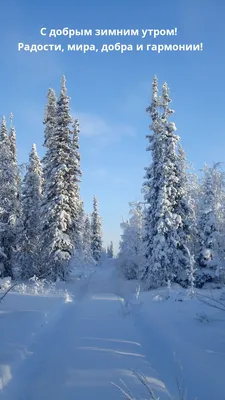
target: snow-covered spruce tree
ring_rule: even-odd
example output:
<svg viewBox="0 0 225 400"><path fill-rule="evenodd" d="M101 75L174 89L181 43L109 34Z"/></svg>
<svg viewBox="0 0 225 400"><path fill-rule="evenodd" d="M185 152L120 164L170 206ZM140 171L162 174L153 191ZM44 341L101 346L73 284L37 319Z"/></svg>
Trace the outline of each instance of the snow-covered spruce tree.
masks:
<svg viewBox="0 0 225 400"><path fill-rule="evenodd" d="M124 277L128 279L135 279L137 275L137 268L132 268L132 272L131 273L130 266L130 250L129 252L130 244L130 229L129 220L126 221L123 219L121 224L120 225L121 231L122 229L120 244L119 242L118 262L118 266L120 270ZM127 275L127 270L129 270L128 274Z"/></svg>
<svg viewBox="0 0 225 400"><path fill-rule="evenodd" d="M21 199L22 207L22 212L20 236L18 243L17 256L17 262L20 268L21 273L20 275L22 279L28 279L35 275L39 277L39 265L40 255L39 251L40 235L41 224L40 221L40 210L42 195L42 183L43 183L41 162L38 156L35 143L33 145L29 158L29 162L22 186L22 195Z"/></svg>
<svg viewBox="0 0 225 400"><path fill-rule="evenodd" d="M189 196L191 200L191 204L193 209L193 218L194 218L192 222L194 227L194 232L192 232L190 243L190 250L193 255L194 253L194 257L196 257L196 253L198 237L197 230L197 217L199 208L200 192L200 184L198 175L192 172L188 172L188 190Z"/></svg>
<svg viewBox="0 0 225 400"><path fill-rule="evenodd" d="M113 258L114 254L113 247L113 243L112 240L110 244L107 248L107 254L108 258Z"/></svg>
<svg viewBox="0 0 225 400"><path fill-rule="evenodd" d="M84 206L83 202L80 197L80 189L79 185L81 181L82 172L80 168L80 159L81 159L79 151L79 134L80 132L78 119L75 119L73 126L72 139L72 143L70 159L70 173L68 176L68 190L72 221L71 232L73 239L75 248L74 249L75 255L76 252L81 253L82 249L82 239L84 224Z"/></svg>
<svg viewBox="0 0 225 400"><path fill-rule="evenodd" d="M144 280L147 276L146 277L146 272L148 271L146 267L147 262L147 258L146 256L148 253L147 241L146 241L148 229L146 222L147 220L147 216L149 211L147 207L145 201L144 203L142 202L143 207L142 216L142 222L141 237L142 239L140 247L140 259L138 269L138 279L140 280ZM146 188L143 188L144 196L145 198L146 192Z"/></svg>
<svg viewBox="0 0 225 400"><path fill-rule="evenodd" d="M54 117L54 107L49 111L50 97L49 100L45 120L46 127L45 132L45 144L47 151L44 160L44 176L45 182L43 188L43 198L41 211L42 229L42 252L43 256L42 263L43 275L52 280L60 279L65 280L70 272L70 268L69 263L74 252L74 217L77 206L77 194L76 187L77 177L75 176L77 169L77 161L75 158L75 153L71 128L72 119L70 115L69 100L67 93L65 76L63 77L59 99L57 100L55 118ZM51 130L47 131L48 127Z"/></svg>
<svg viewBox="0 0 225 400"><path fill-rule="evenodd" d="M156 262L161 264L161 271L163 274L159 273L161 284L165 284L169 280L172 282L182 270L183 265L187 268L188 257L185 255L184 244L181 239L183 232L183 223L181 214L181 210L184 198L183 195L182 179L181 179L177 154L177 146L180 138L175 134L176 128L175 123L167 121L174 112L169 106L171 101L167 84L165 83L162 89L162 108L163 112L161 117L163 125L163 142L164 146L163 153L161 189L161 196L159 204L160 207L159 212L161 214L157 224L158 235L154 239L154 243L153 258Z"/></svg>
<svg viewBox="0 0 225 400"><path fill-rule="evenodd" d="M43 200L47 195L48 191L49 179L51 172L52 167L51 160L52 152L50 151L51 145L54 141L53 137L56 121L56 104L57 100L55 91L50 87L47 94L47 103L45 107L45 112L43 124L44 124L44 141L43 145L46 149L46 153L42 160L43 182L42 188L43 194ZM44 227L45 223L46 222L42 221L42 230ZM46 270L41 272L45 274ZM41 201L41 209L43 205ZM42 217L42 210L41 215Z"/></svg>
<svg viewBox="0 0 225 400"><path fill-rule="evenodd" d="M16 140L16 133L15 128L12 123L13 119L13 116L11 112L10 117L10 124L11 122L10 130L9 134L10 148L12 154L12 158L14 163L17 164L17 157Z"/></svg>
<svg viewBox="0 0 225 400"><path fill-rule="evenodd" d="M83 201L82 200L78 198L79 202L78 203L78 209L77 222L74 228L76 229L75 232L75 238L74 236L75 244L75 252L77 249L77 251L82 253L83 243L83 238L85 218L84 205Z"/></svg>
<svg viewBox="0 0 225 400"><path fill-rule="evenodd" d="M162 214L159 223L160 228L158 232L164 235L164 243L159 237L159 247L155 244L154 249L157 249L160 253L159 249L160 246L162 252L161 263L163 267L166 279L172 281L179 281L179 277L183 276L190 268L189 244L190 232L194 232L194 223L195 217L193 214L194 211L188 191L188 183L186 167L186 160L184 152L179 143L180 138L175 134L176 128L174 123L168 121L168 118L175 112L169 108L170 101L168 85L165 83L162 89L162 107L163 111L162 116L164 143L162 170L162 187L161 206L163 206L161 210ZM156 260L158 256L156 253Z"/></svg>
<svg viewBox="0 0 225 400"><path fill-rule="evenodd" d="M43 124L45 125L44 132L44 141L43 145L46 149L46 153L42 160L43 176L44 180L43 181L43 191L45 192L46 191L45 182L47 186L47 177L49 176L49 172L48 169L50 168L51 171L51 162L49 158L50 155L49 148L51 145L52 137L54 133L56 118L56 101L57 101L55 92L51 87L48 91L47 96L47 103L45 109L45 114Z"/></svg>
<svg viewBox="0 0 225 400"><path fill-rule="evenodd" d="M151 129L154 133L148 136L150 143L148 150L152 150L152 164L147 170L144 186L145 188L145 199L147 206L145 220L145 240L147 243L147 265L148 281L149 287L155 287L166 285L167 281L173 281L183 270L187 268L189 260L186 249L186 235L182 233L185 223L182 219L184 215L185 195L181 165L181 161L177 153L177 146L180 139L175 133L176 129L174 122L169 122L169 117L175 112L168 107L171 101L167 84L163 85L161 99L158 98L158 91L157 78L153 79L153 96L151 106L146 110L150 113L152 120ZM159 112L161 107L162 113Z"/></svg>
<svg viewBox="0 0 225 400"><path fill-rule="evenodd" d="M83 201L79 199L79 197L78 196L76 204L77 204L76 210L77 214L75 215L76 219L75 218L73 219L72 232L74 244L74 250L73 257L71 261L71 266L72 264L74 270L77 266L81 267L80 266L85 264L85 253L84 248L83 237L85 226L84 227L85 221L85 217Z"/></svg>
<svg viewBox="0 0 225 400"><path fill-rule="evenodd" d="M91 224L89 215L86 215L84 219L83 240L82 238L83 254L83 261L85 265L91 264L95 264L95 261L92 255L91 241L92 239Z"/></svg>
<svg viewBox="0 0 225 400"><path fill-rule="evenodd" d="M201 187L200 182L198 175L194 173L189 170L187 177L188 182L187 183L187 190L186 194L188 198L188 203L191 208L190 215L188 212L190 227L191 237L188 236L188 246L191 256L192 260L194 255L195 264L198 257L199 242L198 231L197 224L198 226L198 218L199 212ZM188 165L188 169L191 167ZM197 267L197 265L194 266Z"/></svg>
<svg viewBox="0 0 225 400"><path fill-rule="evenodd" d="M152 99L151 104L147 107L146 112L149 113L153 123L150 126L152 133L146 136L149 142L149 145L146 150L151 151L152 161L149 167L145 168L146 171L144 183L143 187L144 197L146 204L144 223L145 227L144 232L145 232L144 239L146 250L146 263L143 264L142 273L142 278L144 279L155 274L158 265L152 264L153 243L153 239L157 232L156 229L156 221L157 217L156 212L158 205L160 192L161 178L162 152L162 125L160 117L160 100L158 96L158 80L156 76L154 76L152 84ZM158 285L158 281L151 283L151 286Z"/></svg>
<svg viewBox="0 0 225 400"><path fill-rule="evenodd" d="M178 144L177 163L177 177L176 194L174 211L177 215L177 219L179 219L177 226L177 231L178 243L177 241L178 256L175 274L175 281L186 285L188 282L188 276L190 268L190 264L192 259L191 253L194 254L196 234L197 229L196 225L195 202L191 192L188 170L188 166L185 153L180 143Z"/></svg>
<svg viewBox="0 0 225 400"><path fill-rule="evenodd" d="M51 138L54 132L56 117L56 103L57 101L55 92L51 87L48 91L47 96L48 101L45 109L44 126L45 124L44 137L44 144L42 145L48 149L51 142ZM46 162L47 165L47 161L44 157L43 164Z"/></svg>
<svg viewBox="0 0 225 400"><path fill-rule="evenodd" d="M118 265L126 279L137 279L139 276L139 269L143 262L143 249L142 244L143 240L142 235L142 220L143 212L142 207L140 203L130 203L130 212L131 216L129 220L125 222L123 221L121 225L122 230L121 241L119 247L118 261Z"/></svg>
<svg viewBox="0 0 225 400"><path fill-rule="evenodd" d="M9 137L5 118L3 115L0 131L0 266L1 264L0 271L1 276L9 276L13 277L13 257L15 248L16 234L16 228L19 209L18 200L18 193L19 189L18 184L18 167L16 161L16 152L15 147L12 150L12 141L15 145L15 129L11 127L11 136L13 132L13 141Z"/></svg>
<svg viewBox="0 0 225 400"><path fill-rule="evenodd" d="M40 276L51 279L56 279L56 276L52 276L54 272L52 262L50 265L50 260L47 259L47 254L49 259L51 255L47 253L47 247L45 241L47 234L48 224L45 218L47 217L48 213L50 213L50 209L48 209L48 203L50 200L50 186L49 188L52 166L51 159L53 156L54 152L52 152L52 143L54 143L54 132L56 124L56 101L57 103L56 95L54 89L50 88L47 94L47 103L45 107L45 112L43 124L45 125L44 132L44 141L43 146L47 149L44 158L42 159L43 181L43 195L41 203L41 239L40 243L41 251L41 267ZM54 202L49 206L52 208L51 211L53 213ZM53 227L52 229L52 236L53 234ZM52 242L48 242L49 245ZM46 260L48 262L46 265ZM50 254L50 248L49 251Z"/></svg>
<svg viewBox="0 0 225 400"><path fill-rule="evenodd" d="M93 210L91 218L91 232L92 234L91 239L91 243L92 255L95 261L98 262L100 261L103 249L102 244L102 232L101 219L98 212L98 202L96 196L94 196L93 203Z"/></svg>
<svg viewBox="0 0 225 400"><path fill-rule="evenodd" d="M167 280L171 280L173 264L174 238L172 238L172 231L174 234L174 217L171 202L175 197L175 164L176 162L175 149L177 138L173 133L175 126L168 123L168 117L173 111L168 108L170 100L168 96L168 90L166 85L163 86L163 94L162 98L158 98L158 86L157 77L153 78L153 89L152 104L146 109L150 114L152 121L151 129L153 134L147 136L151 145L146 149L152 151L152 164L146 169L146 173L144 185L145 189L145 200L147 204L146 217L145 221L146 227L145 231L146 235L145 239L147 247L147 280L150 287L156 287L166 285ZM160 107L163 107L163 114L160 113Z"/></svg>
<svg viewBox="0 0 225 400"><path fill-rule="evenodd" d="M224 211L225 197L225 184L224 173L218 169L219 164L216 164L212 167L205 165L204 170L204 175L202 181L199 205L198 224L198 234L199 240L198 257L197 261L200 267L209 269L202 272L205 277L203 277L203 281L210 280L210 275L213 279L216 275L218 278L222 260L224 260L225 249L224 242L224 227L225 215ZM209 272L211 268L212 273Z"/></svg>
<svg viewBox="0 0 225 400"><path fill-rule="evenodd" d="M19 168L17 157L16 138L16 131L14 126L13 125L13 115L11 112L10 117L10 130L9 134L10 148L12 156L12 161L17 174L17 209L16 214L19 220L21 213L21 181L22 183L21 173L20 168L21 170L21 165Z"/></svg>

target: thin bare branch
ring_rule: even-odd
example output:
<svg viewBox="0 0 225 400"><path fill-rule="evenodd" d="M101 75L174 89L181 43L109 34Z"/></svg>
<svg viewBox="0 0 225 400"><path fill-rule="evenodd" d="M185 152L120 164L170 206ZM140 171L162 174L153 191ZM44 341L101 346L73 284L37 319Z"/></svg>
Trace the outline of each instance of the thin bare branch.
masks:
<svg viewBox="0 0 225 400"><path fill-rule="evenodd" d="M0 299L0 303L8 293L17 285L19 284L16 283L10 287L4 294Z"/></svg>
<svg viewBox="0 0 225 400"><path fill-rule="evenodd" d="M212 295L211 297L207 295L202 295L198 294L196 297L203 303L211 307L218 309L222 311L225 311L225 303L217 299L215 299Z"/></svg>

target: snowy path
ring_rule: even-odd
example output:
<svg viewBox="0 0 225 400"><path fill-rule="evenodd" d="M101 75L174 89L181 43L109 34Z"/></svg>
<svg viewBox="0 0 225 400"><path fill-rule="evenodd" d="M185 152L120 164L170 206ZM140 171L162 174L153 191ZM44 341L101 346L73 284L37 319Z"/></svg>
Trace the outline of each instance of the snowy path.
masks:
<svg viewBox="0 0 225 400"><path fill-rule="evenodd" d="M188 400L198 399L199 400L225 400L225 386L223 376L225 361L223 354L216 354L213 344L207 340L210 332L219 340L217 346L224 346L224 336L215 336L214 326L199 326L197 321L193 320L193 314L188 313L192 303L152 303L148 293L145 303L146 310L142 310L136 315L123 316L120 298L116 295L126 290L126 296L129 296L129 291L114 275L115 269L109 266L98 270L82 288L78 296L78 301L66 305L60 318L46 329L38 336L37 341L30 350L33 354L24 361L17 371L12 371L12 380L0 394L0 400L116 400L121 398L121 393L110 382L120 384L119 378L125 382L137 399L146 398L146 392L132 373L133 369L140 371L146 375L152 387L161 400L168 399L165 393L163 380L174 396L177 392L175 379L181 375L174 364L174 352L184 368L184 377L188 390ZM202 334L205 329L209 329L208 336ZM191 325L182 326L187 319ZM197 331L200 337L195 336Z"/></svg>
<svg viewBox="0 0 225 400"><path fill-rule="evenodd" d="M139 342L139 335L132 318L123 318L121 311L121 303L117 296L111 293L116 291L116 281L111 277L112 269L101 270L94 274L79 304L70 303L65 313L54 328L47 331L35 346L32 356L26 360L7 388L1 394L5 400L46 400L52 399L56 400L85 399L111 400L120 399L121 393L111 385L110 381L117 383L120 378L124 379L130 388L139 386L138 382L132 375L131 369L135 368L145 372L147 364L143 350Z"/></svg>

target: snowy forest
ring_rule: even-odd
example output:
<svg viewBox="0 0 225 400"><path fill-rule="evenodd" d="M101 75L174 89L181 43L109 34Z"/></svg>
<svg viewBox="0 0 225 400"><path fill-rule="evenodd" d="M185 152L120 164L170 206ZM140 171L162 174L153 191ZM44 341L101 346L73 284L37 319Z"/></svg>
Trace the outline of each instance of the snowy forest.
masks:
<svg viewBox="0 0 225 400"><path fill-rule="evenodd" d="M148 143L147 151L151 153L151 164L147 166L142 189L143 195L143 201L130 204L130 219L121 223L122 233L118 262L119 267L127 279L139 279L144 281L147 289L169 286L174 282L189 288L192 292L195 285L198 289L208 285L220 288L225 282L225 178L220 162L211 166L205 165L200 176L194 173L193 169L188 161L179 136L176 133L176 127L174 122L169 120L175 112L170 107L171 100L168 85L164 84L159 94L158 80L155 75L152 85L152 97L150 105L146 110L151 120L150 133L147 137Z"/></svg>
<svg viewBox="0 0 225 400"><path fill-rule="evenodd" d="M29 161L25 166L17 165L16 131L13 125L13 116L10 114L10 127L8 131L6 120L3 115L0 131L0 185L1 189L0 204L0 276L16 279L28 280L34 276L54 282L58 280L67 280L73 268L83 265L98 265L105 257L114 258L113 242L103 249L102 224L99 214L97 197L93 197L93 211L91 215L85 213L83 200L80 195L80 186L82 175L80 166L79 121L72 118L70 108L70 99L67 93L66 80L63 76L59 98L53 89L49 89L44 115L43 144L46 151L41 161L34 143L29 156ZM152 99L146 110L151 120L147 151L150 153L149 164L146 168L140 202L130 203L130 219L121 223L122 234L117 257L117 268L127 280L137 279L145 282L147 289L167 286L174 282L193 290L194 286L201 288L208 283L217 287L225 283L225 177L220 163L204 166L200 177L196 174L187 159L179 137L176 133L175 123L170 120L174 112L170 107L171 100L168 85L164 84L159 94L158 80L155 75L152 85Z"/></svg>
<svg viewBox="0 0 225 400"><path fill-rule="evenodd" d="M44 117L44 138L43 145L47 151L41 161L34 143L29 156L29 163L24 167L17 164L16 131L13 125L13 118L10 114L10 130L8 131L5 117L3 115L0 131L0 185L1 189L0 204L0 276L26 280L35 276L49 281L66 280L74 266L83 264L88 265L98 263L104 254L102 243L102 232L101 219L98 212L98 202L95 195L93 199L93 212L89 216L84 210L84 205L80 195L80 185L82 173L80 166L79 141L79 122L76 118L73 122L70 112L70 99L67 94L66 80L63 75L61 89L58 99L53 89L49 89ZM110 258L113 250L111 245L108 249L108 255Z"/></svg>
<svg viewBox="0 0 225 400"><path fill-rule="evenodd" d="M151 102L146 110L150 121L147 139L148 164L143 172L143 182L140 181L140 200L129 203L128 221L123 218L118 253L113 242L105 244L97 194L93 196L93 207L90 214L86 212L81 193L82 182L80 136L82 129L77 118L73 118L66 86L66 80L63 75L58 98L53 88L48 90L46 105L43 111L43 138L44 156L40 159L35 143L31 149L28 163L19 165L15 130L11 113L8 128L6 118L2 118L0 129L0 294L2 328L0 332L0 394L4 400L19 399L106 399L113 400L122 397L135 400L144 399L224 399L224 383L225 239L225 176L220 163L205 165L201 171L195 172L184 151L174 123L169 88L165 82L160 92L157 77L153 77ZM147 390L147 397L142 396L143 390ZM184 394L188 388L188 397Z"/></svg>

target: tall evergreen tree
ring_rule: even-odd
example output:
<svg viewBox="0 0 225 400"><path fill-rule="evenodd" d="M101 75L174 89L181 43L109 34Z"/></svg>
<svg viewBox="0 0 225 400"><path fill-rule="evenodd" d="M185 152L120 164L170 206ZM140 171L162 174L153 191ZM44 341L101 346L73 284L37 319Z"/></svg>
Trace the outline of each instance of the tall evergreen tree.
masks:
<svg viewBox="0 0 225 400"><path fill-rule="evenodd" d="M192 190L190 186L191 183L188 172L187 173L188 166L185 153L180 143L178 145L177 163L178 177L176 186L177 190L175 202L175 211L179 219L180 217L180 222L177 227L177 234L179 239L179 243L177 244L178 252L178 261L176 271L176 275L175 279L179 282L182 276L185 278L190 270L192 257L190 254L194 254L195 243L196 233L196 225L195 202L191 192Z"/></svg>
<svg viewBox="0 0 225 400"><path fill-rule="evenodd" d="M74 213L70 206L75 207L76 195L76 190L74 186L75 179L74 174L76 167L73 157L74 153L73 146L71 126L72 120L70 113L69 98L67 94L66 83L65 77L63 77L59 98L57 102L55 118L53 112L54 107L52 106L50 116L49 111L50 95L45 120L47 129L50 125L50 131L45 132L45 145L47 149L46 155L44 161L44 175L45 181L43 193L43 197L41 218L43 222L42 231L42 240L43 266L46 275L51 279L56 280L57 278L65 280L69 273L70 269L69 262L74 251L73 222ZM51 103L53 95L51 91Z"/></svg>
<svg viewBox="0 0 225 400"><path fill-rule="evenodd" d="M143 212L142 207L140 203L130 203L130 212L131 216L129 220L125 222L123 221L121 225L122 231L121 240L119 248L119 258L118 256L119 265L122 271L124 276L128 279L135 279L139 278L139 270L142 265L143 261L143 247L142 242L143 240L142 235L142 231L143 218L142 220Z"/></svg>
<svg viewBox="0 0 225 400"><path fill-rule="evenodd" d="M94 264L95 262L95 261L92 255L92 246L91 248L92 241L92 237L91 224L89 216L87 214L84 220L83 239L82 241L83 247L83 260L85 264L85 265L90 264Z"/></svg>
<svg viewBox="0 0 225 400"><path fill-rule="evenodd" d="M183 233L184 226L187 221L183 210L185 202L183 183L184 177L181 170L181 157L179 165L179 157L177 153L178 141L181 139L175 134L176 128L174 122L169 122L169 118L174 112L169 106L171 101L167 84L163 85L161 99L158 98L158 94L157 78L153 79L153 97L151 106L146 110L150 112L152 123L151 127L153 134L149 137L150 147L147 149L152 151L152 164L147 170L145 186L145 199L147 203L146 217L145 221L146 225L147 253L148 276L149 286L155 287L165 285L168 280L176 279L177 275L181 272L182 268L186 268L189 261L186 245L186 237Z"/></svg>
<svg viewBox="0 0 225 400"><path fill-rule="evenodd" d="M180 241L178 233L178 229L182 225L181 216L176 213L176 203L178 192L178 187L179 179L177 165L177 156L176 151L179 138L175 133L176 127L173 122L169 122L169 118L174 112L169 106L171 100L169 96L169 90L167 84L165 83L162 89L162 113L161 118L163 129L162 134L161 132L163 145L161 171L161 178L159 196L156 212L156 234L153 239L153 249L151 262L156 268L156 274L150 277L150 281L155 278L158 280L157 285L166 285L167 281L172 281L177 274L179 262L179 258L177 250Z"/></svg>
<svg viewBox="0 0 225 400"><path fill-rule="evenodd" d="M40 259L39 248L41 228L40 219L40 210L42 195L42 184L43 180L41 163L36 150L36 146L34 143L29 157L29 162L22 186L22 217L21 232L18 250L18 262L20 266L21 274L22 279L28 279L35 275L39 276L39 261Z"/></svg>
<svg viewBox="0 0 225 400"><path fill-rule="evenodd" d="M218 165L216 164L212 167L205 165L204 170L204 175L202 181L200 202L199 206L198 225L199 246L198 253L198 262L201 267L210 267L217 271L219 267L222 259L224 259L224 252L225 248L224 243L224 224L225 182L224 173L218 169Z"/></svg>
<svg viewBox="0 0 225 400"><path fill-rule="evenodd" d="M12 156L12 160L17 176L16 178L17 182L17 191L16 189L17 195L16 215L18 219L18 223L19 223L19 219L21 215L21 184L22 180L21 175L20 168L18 164L17 156L16 137L16 131L14 126L13 125L13 115L11 112L10 117L10 130L9 134L10 148Z"/></svg>
<svg viewBox="0 0 225 400"><path fill-rule="evenodd" d="M94 258L96 262L99 262L101 257L102 247L102 234L101 219L98 212L98 202L96 197L94 195L93 204L93 208L91 225L92 235L91 245L93 258Z"/></svg>
<svg viewBox="0 0 225 400"><path fill-rule="evenodd" d="M70 162L69 166L70 172L67 177L68 181L69 207L70 206L72 222L71 229L71 233L73 237L75 249L73 250L80 252L82 247L82 239L84 220L84 206L83 202L80 197L80 189L79 185L81 181L82 172L80 168L79 137L80 130L79 127L79 122L76 118L73 125L73 129L71 138L72 142L70 158Z"/></svg>
<svg viewBox="0 0 225 400"><path fill-rule="evenodd" d="M45 107L45 112L44 119L43 123L45 127L44 130L44 141L43 145L46 149L46 153L42 161L43 171L43 189L44 193L47 189L46 187L45 189L45 183L47 186L48 181L48 177L50 173L49 168L51 171L51 162L49 158L51 153L50 153L49 149L53 140L54 131L56 122L56 103L57 101L55 92L51 87L48 91L47 96L47 103Z"/></svg>
<svg viewBox="0 0 225 400"><path fill-rule="evenodd" d="M5 117L3 115L0 131L0 265L1 263L0 272L2 276L9 276L13 277L13 256L15 248L16 232L16 227L18 212L18 169L15 160L15 156L12 150Z"/></svg>
<svg viewBox="0 0 225 400"><path fill-rule="evenodd" d="M113 243L112 240L110 244L107 248L107 254L108 258L113 258L114 254L113 245Z"/></svg>
<svg viewBox="0 0 225 400"><path fill-rule="evenodd" d="M48 91L47 96L48 101L45 109L44 126L45 124L44 137L44 144L42 145L48 149L51 144L51 139L53 135L55 126L56 118L56 103L57 101L55 92L51 87Z"/></svg>
<svg viewBox="0 0 225 400"><path fill-rule="evenodd" d="M144 239L146 250L146 263L144 263L142 270L142 277L143 279L154 275L158 267L154 262L152 265L152 259L154 247L154 238L157 233L157 219L161 213L157 214L159 205L161 189L162 162L163 150L163 138L162 134L163 130L160 115L160 99L158 95L158 78L155 76L152 83L152 99L151 104L147 107L146 112L150 115L152 122L150 126L152 133L146 136L149 142L149 145L146 150L151 151L152 161L149 167L145 168L146 171L143 190L144 192L144 197L146 204L144 225L145 223L145 232ZM158 284L152 282L151 286Z"/></svg>
<svg viewBox="0 0 225 400"><path fill-rule="evenodd" d="M17 158L16 141L16 133L15 128L12 123L13 119L13 115L11 112L10 117L10 131L9 135L10 147L12 154L12 158L14 163L17 163Z"/></svg>
<svg viewBox="0 0 225 400"><path fill-rule="evenodd" d="M84 257L84 248L83 237L85 226L84 227L85 222L85 218L84 207L83 201L78 197L75 204L76 206L76 212L75 217L73 221L72 231L74 243L74 258L73 263L78 264L85 261L83 259Z"/></svg>

